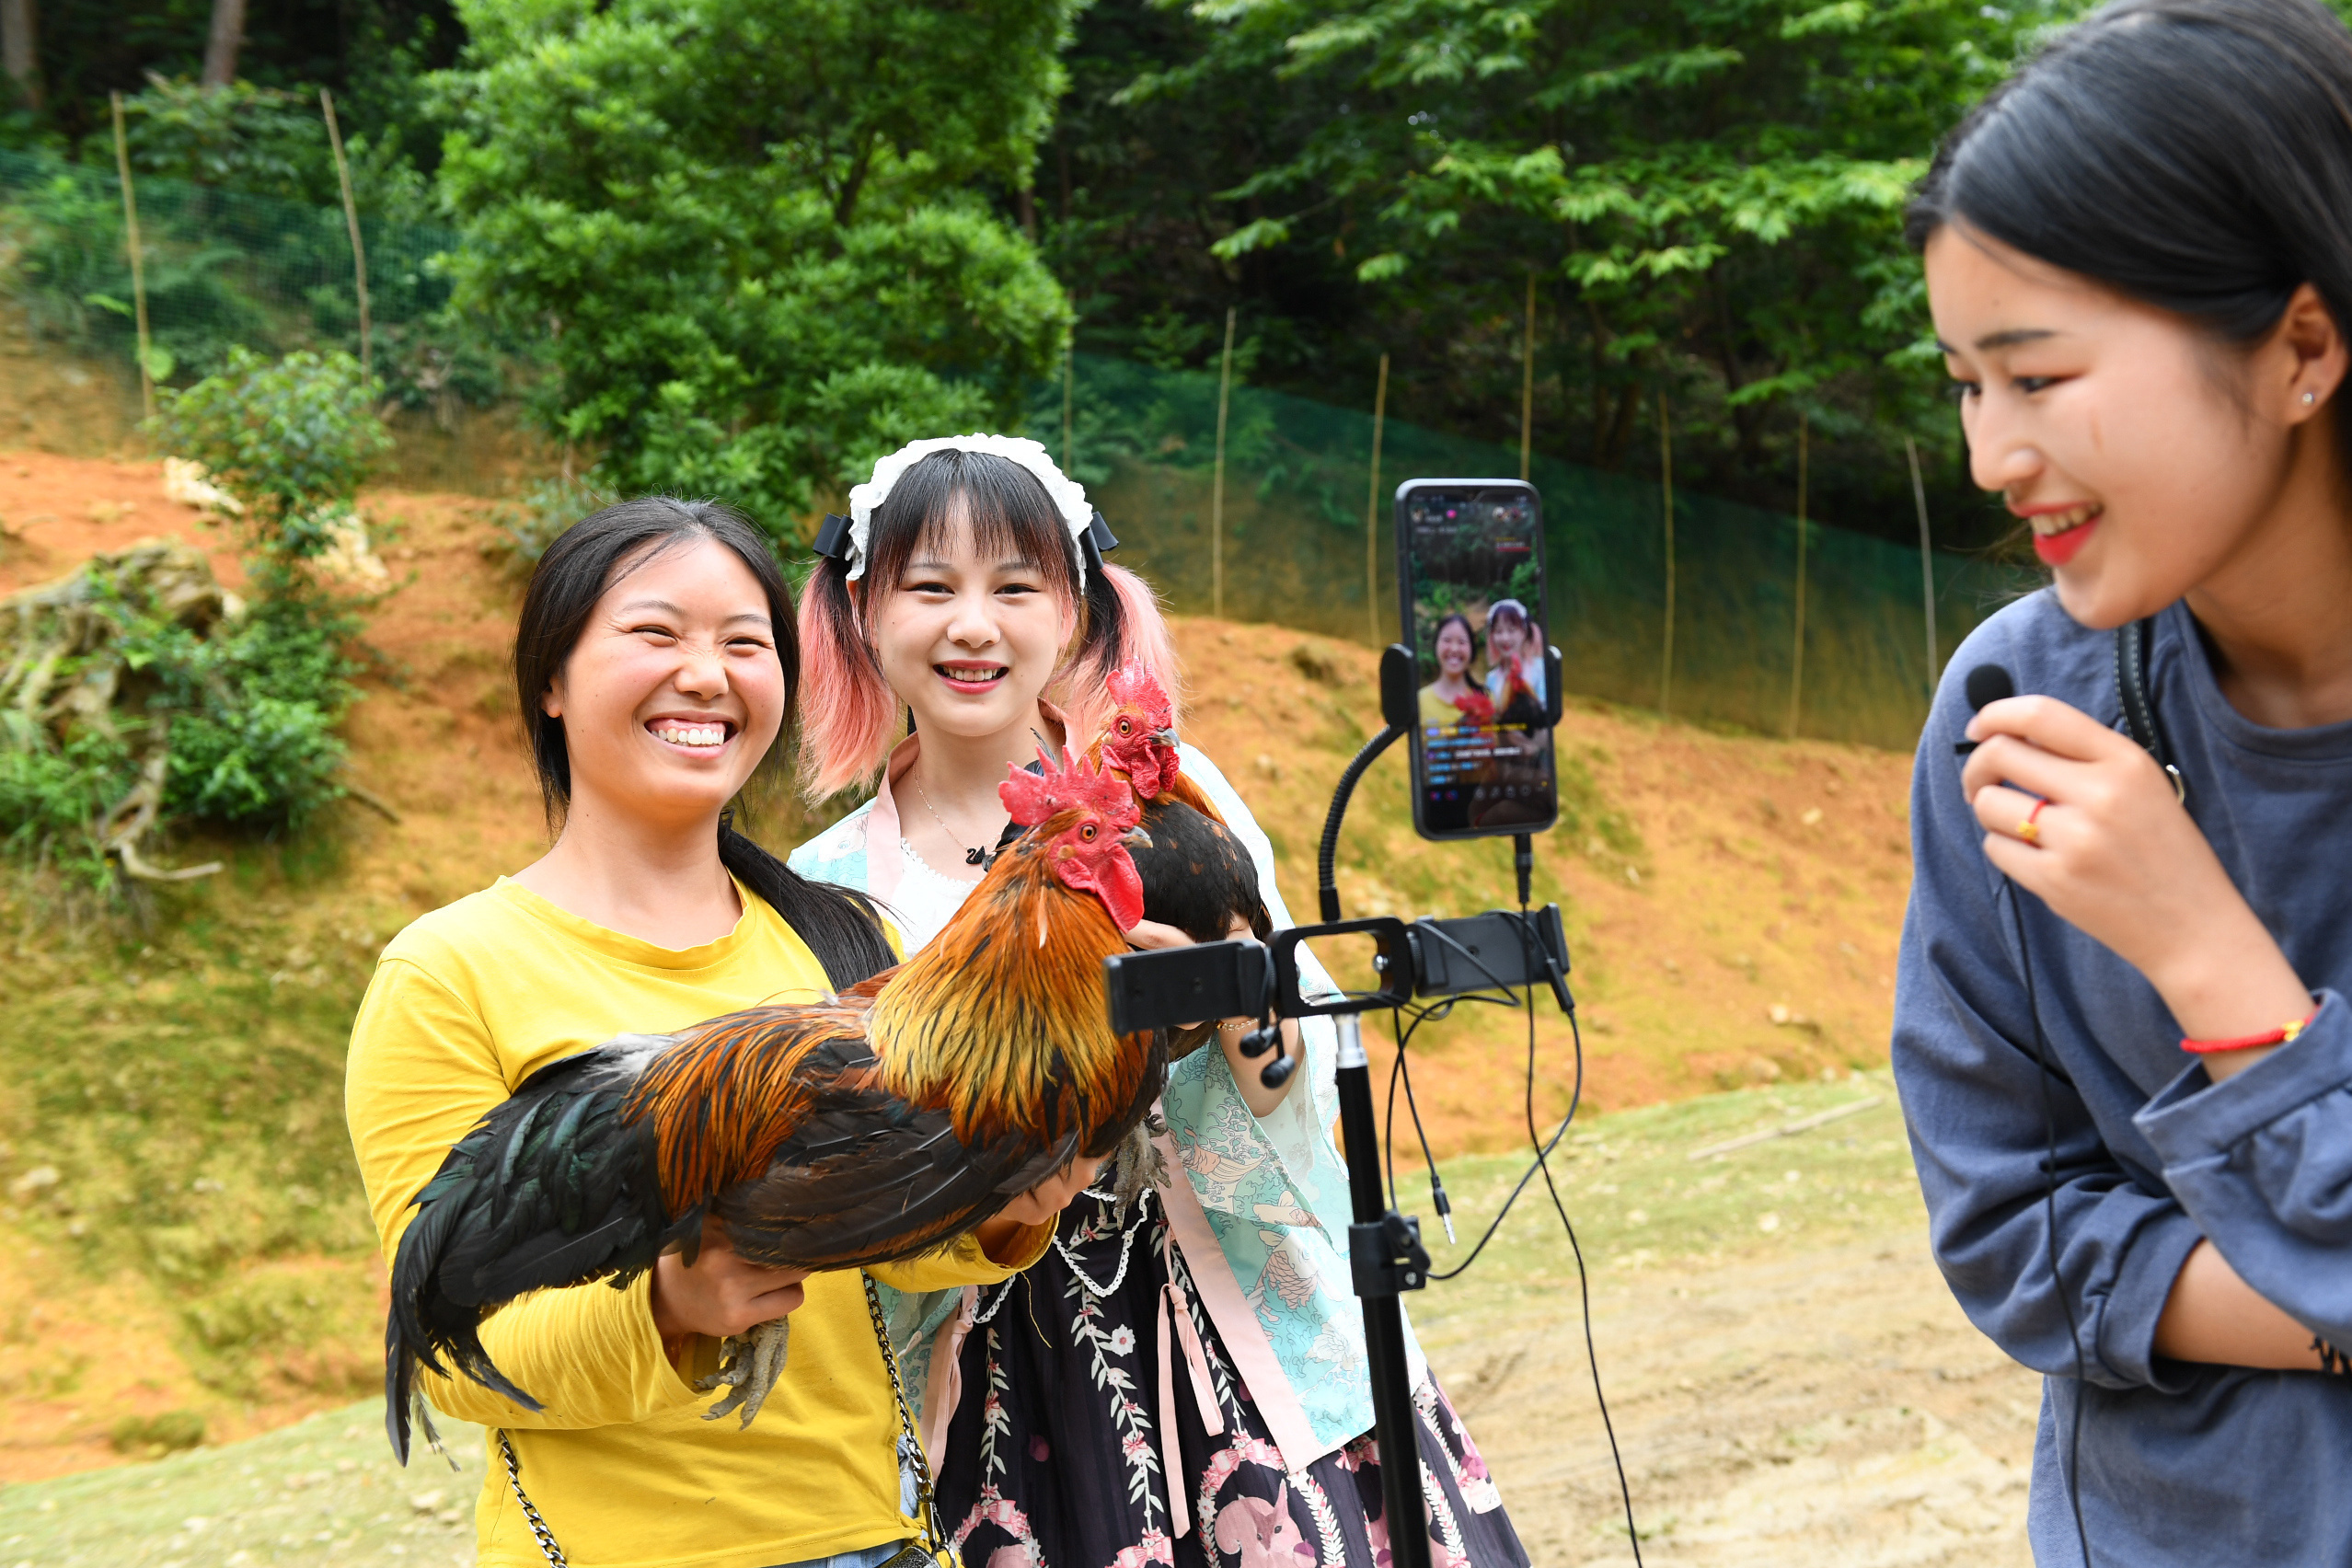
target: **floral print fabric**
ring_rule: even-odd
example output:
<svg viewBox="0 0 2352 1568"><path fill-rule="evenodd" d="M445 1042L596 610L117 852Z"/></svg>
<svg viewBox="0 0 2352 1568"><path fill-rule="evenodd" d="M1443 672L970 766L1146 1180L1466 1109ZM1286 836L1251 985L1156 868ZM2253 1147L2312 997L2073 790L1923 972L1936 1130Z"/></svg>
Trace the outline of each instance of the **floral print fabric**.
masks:
<svg viewBox="0 0 2352 1568"><path fill-rule="evenodd" d="M1377 1442L1362 1435L1304 1467L1290 1467L1268 1433L1251 1391L1225 1356L1187 1268L1149 1197L1123 1228L1107 1200L1089 1195L1066 1211L1060 1245L1023 1275L986 1291L962 1351L964 1396L948 1432L938 1479L940 1509L965 1568L1136 1568L1152 1562L1199 1568L1289 1568L1389 1562ZM1474 1443L1432 1379L1417 1384L1420 1461L1433 1562L1440 1568L1522 1568L1528 1561ZM1171 1332L1198 1353L1200 1375L1186 1373L1187 1350L1163 1339Z"/></svg>

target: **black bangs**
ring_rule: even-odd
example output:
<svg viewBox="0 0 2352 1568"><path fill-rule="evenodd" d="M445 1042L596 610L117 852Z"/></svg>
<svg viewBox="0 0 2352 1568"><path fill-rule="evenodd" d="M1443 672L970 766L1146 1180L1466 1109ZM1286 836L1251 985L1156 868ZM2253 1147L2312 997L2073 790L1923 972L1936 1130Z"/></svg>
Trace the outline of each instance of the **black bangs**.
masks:
<svg viewBox="0 0 2352 1568"><path fill-rule="evenodd" d="M867 548L867 582L894 586L922 546L946 547L960 499L975 547L984 558L1018 559L1042 571L1057 595L1074 606L1080 598L1074 546L1064 522L1041 481L1022 466L997 455L951 450L935 451L905 469L874 514Z"/></svg>

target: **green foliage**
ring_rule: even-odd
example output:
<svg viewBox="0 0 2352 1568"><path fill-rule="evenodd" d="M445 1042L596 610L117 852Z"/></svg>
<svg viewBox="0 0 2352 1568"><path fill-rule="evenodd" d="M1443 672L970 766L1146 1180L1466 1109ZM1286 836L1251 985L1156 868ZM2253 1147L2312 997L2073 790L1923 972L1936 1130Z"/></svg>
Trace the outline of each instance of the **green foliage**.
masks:
<svg viewBox="0 0 2352 1568"><path fill-rule="evenodd" d="M463 68L440 78L443 107L457 127L445 143L442 189L465 221L467 247L453 260L462 299L514 334L539 341L550 369L536 407L549 431L600 455L596 482L614 490L671 490L727 497L777 530L905 439L1009 418L1062 344L1068 306L1029 243L969 192L975 180L1022 185L1062 80L1055 53L1067 33L1071 0L1027 0L977 9L835 0L650 0L597 7L580 0L476 0L461 8L472 39Z"/></svg>
<svg viewBox="0 0 2352 1568"><path fill-rule="evenodd" d="M1475 255L1488 278L1534 271L1564 315L1583 316L1595 364L1596 444L1605 458L1616 432L1599 407L1656 388L1703 409L1684 438L1727 444L1743 462L1758 455L1771 404L1820 406L1823 420L1908 423L1942 441L1950 434L1915 374L1877 375L1883 361L1923 329L1912 312L1885 308L1917 273L1901 249L1896 216L1937 134L2002 74L2038 12L2000 13L1956 0L1910 6L1588 7L1486 0L1299 0L1236 12L1213 48L1262 62L1279 39L1278 78L1324 77L1359 98L1356 110L1313 133L1283 163L1257 170L1229 193L1284 210L1220 242L1229 257L1284 243L1312 201L1338 200L1360 218L1358 278L1417 296L1416 274L1447 275Z"/></svg>
<svg viewBox="0 0 2352 1568"><path fill-rule="evenodd" d="M241 81L209 88L193 80L151 75L149 88L123 99L125 140L135 177L154 176L320 205L340 202L340 191L317 98ZM94 133L83 148L83 161L104 167L114 161L111 128Z"/></svg>
<svg viewBox="0 0 2352 1568"><path fill-rule="evenodd" d="M248 542L269 562L315 558L331 547L359 489L388 455L392 441L371 406L382 390L348 354L299 352L273 363L241 347L233 350L223 371L185 390L165 393L152 432L167 451L200 463L243 508L241 522Z"/></svg>
<svg viewBox="0 0 2352 1568"><path fill-rule="evenodd" d="M169 714L171 755L165 801L167 812L194 820L267 830L298 830L321 807L343 793L337 780L347 750L336 732L357 694L352 680L358 668L347 651L360 629L356 617L318 590L294 579L279 592L262 596L225 634L198 638L182 626L148 619L135 624L124 645L127 660L150 669L159 687L153 706Z"/></svg>
<svg viewBox="0 0 2352 1568"><path fill-rule="evenodd" d="M1244 5L1104 0L1082 19L1051 162L1062 190L1043 242L1084 305L1086 347L1212 370L1226 307L1264 345L1259 384L1368 409L1379 355L1391 354L1390 414L1463 436L1516 444L1527 278L1536 276L1535 449L1608 469L1656 472L1659 393L1671 404L1677 475L1690 489L1787 511L1794 499L1797 417L1810 416L1810 513L1894 535L1910 517L1903 436L1919 440L1937 514L1977 525L1948 410L1908 352L1925 329L1918 268L1897 236L1897 209L1937 138L2073 0L1986 8L1966 0L1894 6L1570 4L1570 0L1259 0Z"/></svg>
<svg viewBox="0 0 2352 1568"><path fill-rule="evenodd" d="M23 662L47 670L38 688L19 684L10 694L23 700L0 725L0 844L21 860L46 862L85 887L106 888L114 881L101 824L161 757L160 813L165 819L276 834L297 830L342 792L338 778L346 750L336 732L357 694L349 646L360 628L353 613L294 571L278 571L279 586L233 616L205 572L198 588L185 568L192 553L149 545L118 557L98 557L39 605L25 601ZM92 689L112 696L104 708L75 700Z"/></svg>
<svg viewBox="0 0 2352 1568"><path fill-rule="evenodd" d="M22 859L52 862L75 882L101 889L113 883L110 854L137 864L119 837L144 798L146 817L275 834L298 830L343 791L337 780L346 752L336 732L357 694L350 649L361 629L353 606L328 591L306 564L357 526L351 507L356 490L390 443L368 405L373 387L348 356L297 353L273 364L238 348L225 374L166 398L155 429L171 450L202 463L239 503L253 603L239 605L217 587L202 555L182 546L152 543L94 559L71 578L15 595L0 636L0 842Z"/></svg>
<svg viewBox="0 0 2352 1568"><path fill-rule="evenodd" d="M77 732L60 744L51 744L12 712L11 735L0 743L0 844L22 859L51 859L69 879L85 885L105 885L112 874L92 826L110 806L128 791L136 777L135 761L119 733Z"/></svg>

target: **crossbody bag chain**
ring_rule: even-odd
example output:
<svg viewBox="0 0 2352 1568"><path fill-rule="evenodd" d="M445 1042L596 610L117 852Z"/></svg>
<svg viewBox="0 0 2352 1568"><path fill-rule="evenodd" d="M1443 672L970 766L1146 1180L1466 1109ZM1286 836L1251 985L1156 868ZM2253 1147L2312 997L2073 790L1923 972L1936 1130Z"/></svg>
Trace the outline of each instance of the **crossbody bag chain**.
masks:
<svg viewBox="0 0 2352 1568"><path fill-rule="evenodd" d="M915 1428L896 1355L891 1344L875 1280L860 1271L872 1327L890 1382L900 1429L898 1450L916 1473L919 1522L926 1555L937 1561L949 1545L937 1510L929 1465ZM529 1529L550 1568L569 1568L568 1561L555 1537L521 1483L519 1458L506 1430L497 1432L498 1446L509 1483Z"/></svg>

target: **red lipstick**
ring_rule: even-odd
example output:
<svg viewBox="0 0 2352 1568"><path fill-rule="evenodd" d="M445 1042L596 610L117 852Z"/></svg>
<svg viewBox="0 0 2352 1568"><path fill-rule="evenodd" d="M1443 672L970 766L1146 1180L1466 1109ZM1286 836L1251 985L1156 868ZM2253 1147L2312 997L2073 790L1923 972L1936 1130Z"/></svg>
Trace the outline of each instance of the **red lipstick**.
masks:
<svg viewBox="0 0 2352 1568"><path fill-rule="evenodd" d="M2046 564L2055 569L2066 566L2088 541L2102 518L2095 515L2083 523L2060 534L2046 536L2036 534L2034 538L2034 548L2038 558Z"/></svg>

